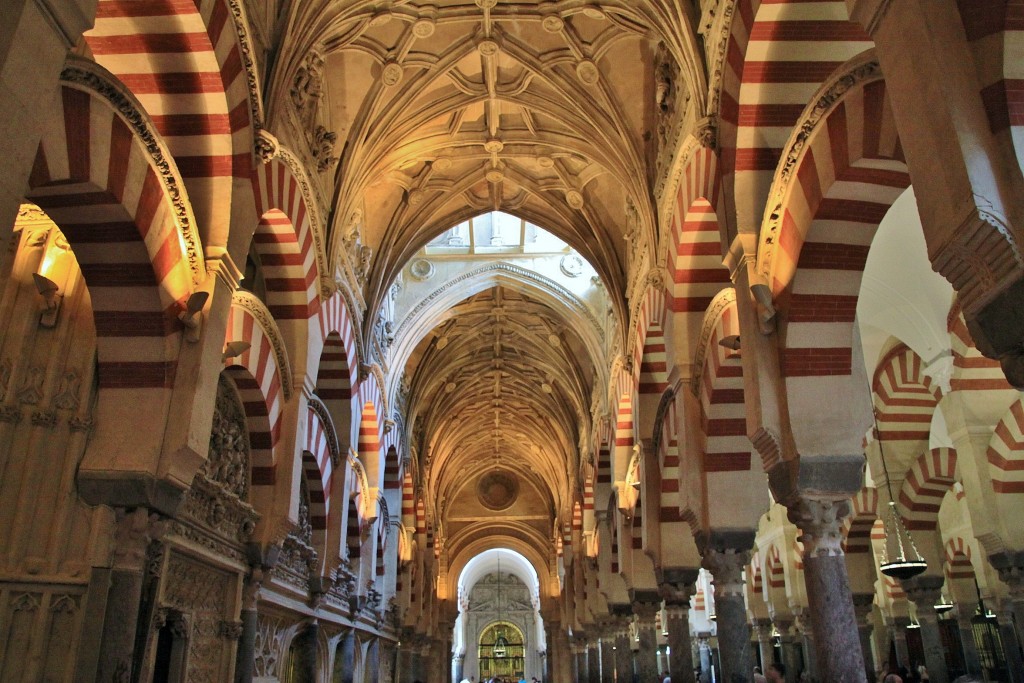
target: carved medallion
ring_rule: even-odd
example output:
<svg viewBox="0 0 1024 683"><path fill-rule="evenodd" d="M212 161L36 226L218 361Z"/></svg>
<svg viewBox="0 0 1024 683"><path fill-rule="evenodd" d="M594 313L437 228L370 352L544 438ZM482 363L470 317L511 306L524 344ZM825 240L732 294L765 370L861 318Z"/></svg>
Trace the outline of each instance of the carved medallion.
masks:
<svg viewBox="0 0 1024 683"><path fill-rule="evenodd" d="M514 474L503 470L494 470L480 478L478 483L477 491L480 502L490 510L504 510L511 506L518 497L519 487L518 480Z"/></svg>

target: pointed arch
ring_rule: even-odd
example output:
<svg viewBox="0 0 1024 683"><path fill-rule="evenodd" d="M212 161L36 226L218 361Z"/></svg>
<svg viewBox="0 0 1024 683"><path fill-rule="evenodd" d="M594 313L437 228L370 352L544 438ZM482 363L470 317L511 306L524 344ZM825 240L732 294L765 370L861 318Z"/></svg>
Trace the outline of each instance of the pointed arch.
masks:
<svg viewBox="0 0 1024 683"><path fill-rule="evenodd" d="M997 425L986 453L993 490L998 494L1024 494L1024 399L1018 399L1010 407Z"/></svg>
<svg viewBox="0 0 1024 683"><path fill-rule="evenodd" d="M373 490L379 488L381 484L380 478L382 474L380 465L381 455L380 428L376 406L372 401L367 401L363 404L361 412L358 442L358 453L360 462L365 470L369 487ZM370 503L364 501L364 508L368 510Z"/></svg>

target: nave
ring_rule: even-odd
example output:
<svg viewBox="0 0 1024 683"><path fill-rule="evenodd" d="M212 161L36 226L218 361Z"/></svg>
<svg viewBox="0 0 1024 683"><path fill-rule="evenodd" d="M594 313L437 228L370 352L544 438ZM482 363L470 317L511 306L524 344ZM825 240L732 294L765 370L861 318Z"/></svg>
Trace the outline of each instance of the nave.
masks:
<svg viewBox="0 0 1024 683"><path fill-rule="evenodd" d="M1024 61L1024 5L1011 0L4 0L0 33L0 219L13 230L0 254L0 682L458 683L470 677L559 683L756 682L755 667L787 681L864 682L901 667L940 683L960 678L1024 683L1024 258Z"/></svg>

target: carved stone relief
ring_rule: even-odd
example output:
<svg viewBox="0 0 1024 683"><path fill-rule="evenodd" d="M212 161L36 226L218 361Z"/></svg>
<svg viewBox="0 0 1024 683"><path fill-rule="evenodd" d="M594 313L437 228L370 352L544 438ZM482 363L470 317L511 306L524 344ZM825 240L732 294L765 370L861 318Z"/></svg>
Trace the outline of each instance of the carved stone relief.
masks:
<svg viewBox="0 0 1024 683"><path fill-rule="evenodd" d="M241 500L247 500L249 485L249 471L250 451L246 421L240 399L230 380L226 376L221 376L218 386L207 460L202 469L202 474L208 480L218 485Z"/></svg>

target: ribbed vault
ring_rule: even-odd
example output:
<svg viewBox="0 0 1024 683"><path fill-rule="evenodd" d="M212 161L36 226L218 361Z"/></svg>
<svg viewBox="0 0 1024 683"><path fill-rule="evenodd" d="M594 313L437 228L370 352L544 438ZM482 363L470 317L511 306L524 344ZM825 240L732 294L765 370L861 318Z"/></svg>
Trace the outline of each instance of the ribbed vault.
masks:
<svg viewBox="0 0 1024 683"><path fill-rule="evenodd" d="M406 365L406 376L411 378L409 416L434 523L443 538L461 538L459 546L500 526L506 534L518 530L520 537L547 557L553 552L552 529L556 519L570 518L580 435L587 432L590 399L595 375L592 354L577 331L583 324L567 305L557 310L518 287L500 284L467 297L437 318L436 326L420 341Z"/></svg>
<svg viewBox="0 0 1024 683"><path fill-rule="evenodd" d="M624 317L627 240L640 241L653 254L655 213L649 189L657 153L655 121L659 104L652 62L659 48L677 64L680 110L703 111L704 76L685 11L679 3L657 0L588 3L572 1L422 0L383 2L305 2L289 29L288 51L280 55L272 90L287 90L311 53L323 56L328 128L337 135L338 168L334 190L333 250L357 229L373 252L368 303L373 311L403 265L431 236L482 211L502 210L548 228L589 260L607 284L620 317Z"/></svg>

